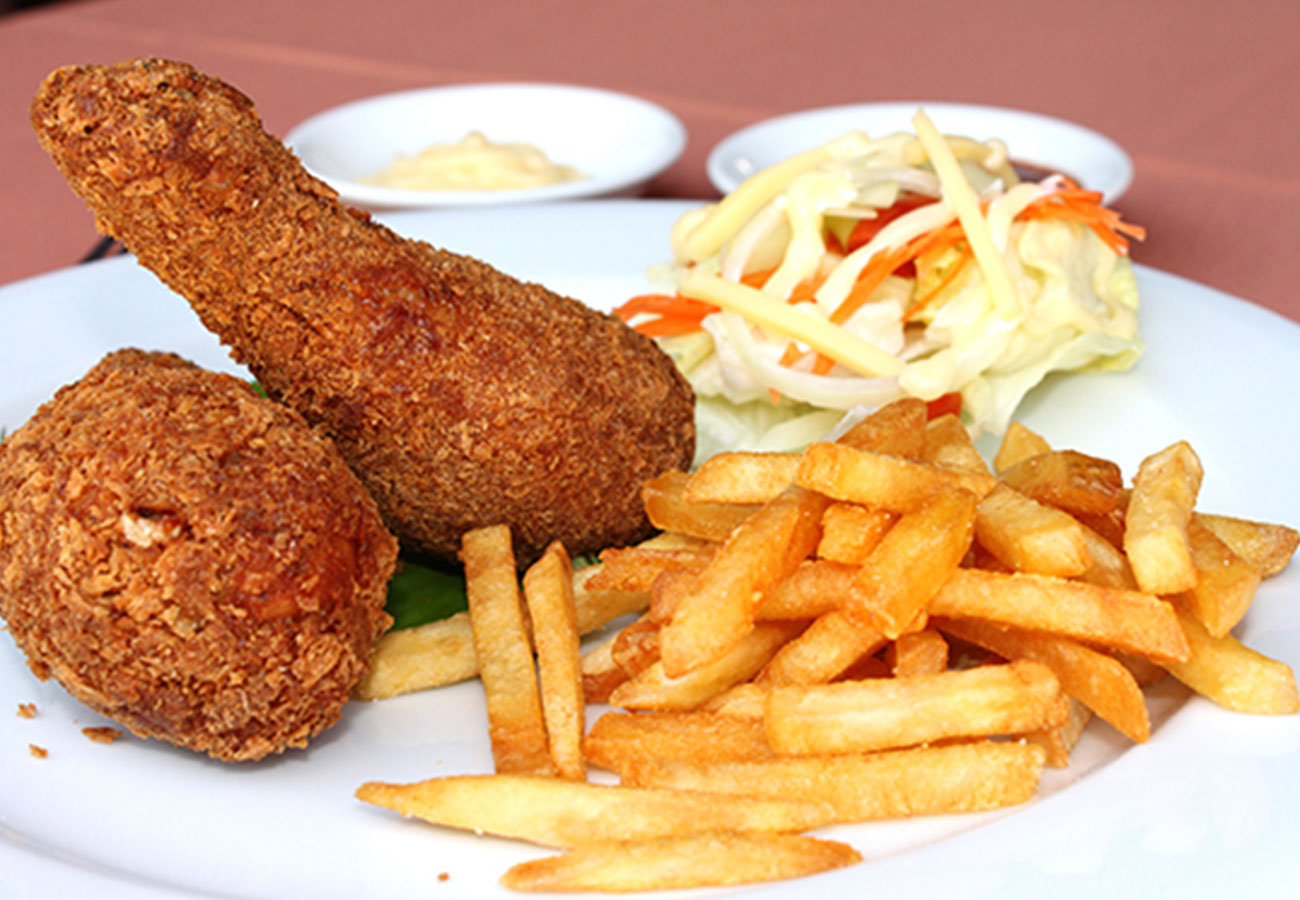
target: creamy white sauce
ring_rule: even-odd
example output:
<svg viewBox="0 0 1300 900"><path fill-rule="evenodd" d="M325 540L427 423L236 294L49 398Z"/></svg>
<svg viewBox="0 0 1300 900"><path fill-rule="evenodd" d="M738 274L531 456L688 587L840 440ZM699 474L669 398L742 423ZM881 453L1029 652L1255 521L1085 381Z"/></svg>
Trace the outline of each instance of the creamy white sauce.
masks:
<svg viewBox="0 0 1300 900"><path fill-rule="evenodd" d="M584 176L573 167L552 162L541 149L530 144L517 142L494 143L477 131L471 131L458 143L436 144L413 156L400 156L386 169L360 180L366 184L415 191L500 190L532 188L579 179Z"/></svg>

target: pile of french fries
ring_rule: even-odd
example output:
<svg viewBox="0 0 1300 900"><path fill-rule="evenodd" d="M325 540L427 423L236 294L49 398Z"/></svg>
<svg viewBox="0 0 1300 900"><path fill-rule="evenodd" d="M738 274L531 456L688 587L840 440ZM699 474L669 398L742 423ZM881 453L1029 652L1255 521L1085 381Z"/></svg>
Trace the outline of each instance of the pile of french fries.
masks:
<svg viewBox="0 0 1300 900"><path fill-rule="evenodd" d="M1083 729L1094 715L1134 741L1147 741L1151 727L1143 688L1169 675L1228 709L1269 715L1300 712L1293 670L1244 646L1229 633L1247 612L1259 582L1286 567L1300 542L1294 529L1196 511L1202 464L1185 442L1144 459L1127 487L1115 463L1052 446L1022 425L1011 426L989 469L955 416L928 419L921 401L903 400L884 408L837 439L796 454L722 453L692 473L666 472L643 489L647 514L662 534L640 546L606 551L599 565L573 571L563 547L554 544L518 583L508 529L488 528L466 534L463 549L470 606L455 672L478 673L485 689L495 772L402 784L366 783L357 792L362 800L441 825L520 839L570 852L514 866L501 880L513 889L622 891L732 884L799 876L860 861L853 847L801 833L836 823L993 809L1025 802L1035 795L1044 766L1064 767ZM621 617L632 620L581 656L579 635ZM589 780L588 765L617 773L618 785ZM428 682L408 674L387 686L393 694ZM611 706L587 729L587 704Z"/></svg>

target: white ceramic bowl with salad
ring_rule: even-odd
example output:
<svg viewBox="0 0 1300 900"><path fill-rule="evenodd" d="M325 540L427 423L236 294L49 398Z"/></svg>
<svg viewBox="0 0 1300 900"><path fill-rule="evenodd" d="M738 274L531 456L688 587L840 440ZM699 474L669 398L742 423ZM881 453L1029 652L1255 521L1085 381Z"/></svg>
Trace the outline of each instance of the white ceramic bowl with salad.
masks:
<svg viewBox="0 0 1300 900"><path fill-rule="evenodd" d="M375 210L522 203L634 194L681 156L687 135L682 121L661 106L628 94L576 85L537 83L483 83L410 90L352 102L315 115L292 129L284 138L310 172L334 187L345 202Z"/></svg>
<svg viewBox="0 0 1300 900"><path fill-rule="evenodd" d="M710 180L724 194L736 189L746 178L802 150L824 143L850 130L861 130L873 138L911 129L910 120L917 109L923 107L943 133L969 137L981 141L998 138L1012 148L1012 158L1018 165L1061 172L1087 188L1101 192L1105 203L1114 203L1132 182L1134 166L1128 154L1116 141L1087 127L1063 119L1015 109L958 103L910 101L854 104L820 108L779 116L750 125L724 138L710 152L707 163Z"/></svg>

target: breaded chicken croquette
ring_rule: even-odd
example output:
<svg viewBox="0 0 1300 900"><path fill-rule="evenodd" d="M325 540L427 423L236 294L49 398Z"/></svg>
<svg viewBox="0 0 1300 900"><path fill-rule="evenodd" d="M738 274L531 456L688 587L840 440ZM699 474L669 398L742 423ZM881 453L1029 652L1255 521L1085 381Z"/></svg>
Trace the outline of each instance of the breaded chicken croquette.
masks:
<svg viewBox="0 0 1300 900"><path fill-rule="evenodd" d="M558 539L576 556L640 539L650 530L638 495L642 483L669 468L689 466L694 446L693 393L668 358L647 338L576 301L502 274L484 263L401 237L338 202L333 190L307 173L288 149L264 131L251 101L234 88L178 62L143 60L109 67L73 66L51 73L33 102L32 121L42 143L104 232L117 238L169 286L189 300L201 319L259 379L271 396L292 406L333 440L376 499L389 525L408 546L454 561L462 532L488 524L509 524L522 565Z"/></svg>
<svg viewBox="0 0 1300 900"><path fill-rule="evenodd" d="M313 433L298 414L266 399L237 378L203 370L173 355L126 350L110 354L78 382L64 388L0 444L0 613L38 678L55 678L75 698L133 731L230 761L252 760L299 746L338 720L352 689L366 670L373 642L391 623L382 608L398 550L372 499L329 441Z"/></svg>

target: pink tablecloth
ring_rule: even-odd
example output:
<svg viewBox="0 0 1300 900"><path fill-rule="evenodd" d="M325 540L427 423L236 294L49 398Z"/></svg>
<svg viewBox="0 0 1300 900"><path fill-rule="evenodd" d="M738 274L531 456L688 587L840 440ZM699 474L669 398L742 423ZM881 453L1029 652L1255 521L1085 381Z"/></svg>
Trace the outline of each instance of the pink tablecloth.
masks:
<svg viewBox="0 0 1300 900"><path fill-rule="evenodd" d="M944 100L1016 107L1079 121L1118 140L1136 160L1136 180L1118 208L1150 231L1134 259L1241 296L1300 322L1300 173L1300 86L1300 3L1246 2L1227 10L1218 3L1136 4L1115 0L1045 4L1012 0L920 2L892 7L841 0L647 0L432 4L398 0L291 2L236 0L215 4L172 3L165 0L108 0L71 3L0 18L0 248L0 284L68 265L95 243L91 220L37 146L27 122L27 105L42 77L57 65L159 55L184 59L237 85L256 100L269 129L280 134L316 111L350 99L408 87L485 80L553 80L598 85L638 94L673 109L687 124L691 140L680 161L650 187L653 197L713 197L704 169L706 152L727 133L759 119L801 108L877 100Z"/></svg>

